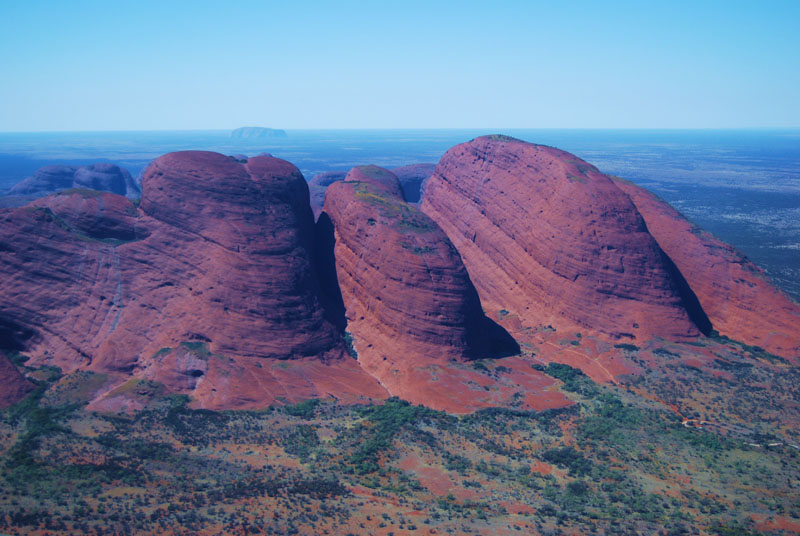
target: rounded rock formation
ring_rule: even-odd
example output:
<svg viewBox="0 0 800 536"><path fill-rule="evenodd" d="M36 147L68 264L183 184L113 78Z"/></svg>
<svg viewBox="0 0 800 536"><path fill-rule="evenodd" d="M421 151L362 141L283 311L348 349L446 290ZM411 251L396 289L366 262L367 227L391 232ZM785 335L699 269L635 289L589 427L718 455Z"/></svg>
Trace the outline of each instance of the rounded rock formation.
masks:
<svg viewBox="0 0 800 536"><path fill-rule="evenodd" d="M189 151L165 155L154 162L145 173L140 210L146 215L168 225L153 235L163 241L162 252L180 258L178 248L191 250L189 271L181 278L188 293L183 300L171 300L162 312L165 322L182 319L172 342L191 339L208 340L212 349L227 355L256 356L282 359L307 356L321 356L331 352L341 354L341 342L331 326L325 322L317 297L319 290L311 260L313 221L309 206L306 182L296 167L286 161L266 156L251 158L245 165L217 153ZM167 273L163 279L178 284L173 273Z"/></svg>
<svg viewBox="0 0 800 536"><path fill-rule="evenodd" d="M564 151L502 136L485 136L454 147L443 156L427 185L421 209L440 225L458 249L487 309L511 311L530 327L551 325L559 329L595 330L616 340L656 336L679 339L697 336L698 329L685 308L686 300L664 256L630 199L612 181L593 166Z"/></svg>
<svg viewBox="0 0 800 536"><path fill-rule="evenodd" d="M317 224L319 232L333 234L325 243L332 249L335 274L347 320L347 329L352 335L360 363L395 395L412 392L414 385L405 385L403 373L416 366L482 357L491 357L493 351L492 326L483 314L478 296L456 249L437 225L417 208L404 202L398 181L390 171L374 166L363 166L352 170L345 181L331 184L326 195L324 211Z"/></svg>
<svg viewBox="0 0 800 536"><path fill-rule="evenodd" d="M645 220L649 231L684 276L716 331L730 338L752 346L759 346L772 353L791 359L797 364L800 359L800 305L776 287L762 270L731 246L720 241L691 223L667 203L648 191L625 180L615 179L617 185L628 194Z"/></svg>
<svg viewBox="0 0 800 536"><path fill-rule="evenodd" d="M262 407L280 398L287 401L331 395L344 399L385 396L385 391L347 356L341 335L324 317L312 258L313 226L306 182L294 165L271 157L250 158L246 164L213 152L170 153L154 161L145 174L143 199L139 211L125 198L110 194L82 191L51 196L26 207L0 212L0 267L7 276L0 284L0 338L5 348L26 352L34 365L52 364L65 370L90 369L120 378L141 377L164 383L170 390L190 394L205 407Z"/></svg>

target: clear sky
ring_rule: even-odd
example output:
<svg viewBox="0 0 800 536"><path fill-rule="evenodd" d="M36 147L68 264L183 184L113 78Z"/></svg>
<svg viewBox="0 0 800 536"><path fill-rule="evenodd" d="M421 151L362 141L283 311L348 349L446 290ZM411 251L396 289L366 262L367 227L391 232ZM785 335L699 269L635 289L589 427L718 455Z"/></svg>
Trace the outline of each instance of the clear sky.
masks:
<svg viewBox="0 0 800 536"><path fill-rule="evenodd" d="M0 131L211 129L255 125L282 128L638 128L800 127L800 1L753 0L749 1L518 1L397 2L209 1L71 1L0 0Z"/></svg>

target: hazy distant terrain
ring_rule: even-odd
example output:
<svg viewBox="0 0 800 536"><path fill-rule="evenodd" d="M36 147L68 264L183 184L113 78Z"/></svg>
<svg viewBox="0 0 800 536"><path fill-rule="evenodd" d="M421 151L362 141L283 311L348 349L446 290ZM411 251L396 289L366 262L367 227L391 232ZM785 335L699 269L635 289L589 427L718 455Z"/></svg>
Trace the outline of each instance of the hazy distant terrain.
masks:
<svg viewBox="0 0 800 536"><path fill-rule="evenodd" d="M502 132L528 141L555 146L574 153L597 166L601 171L621 176L651 189L705 229L733 244L766 270L794 299L800 299L800 130L704 130L700 131L616 130L509 130ZM231 139L228 131L65 133L0 133L0 192L4 192L43 165L58 163L80 165L103 161L119 164L136 176L153 158L170 151L196 149L251 155L267 152L295 163L308 179L320 171L343 170L368 162L388 168L418 162L435 162L451 146L488 132L492 129L468 130L388 130L290 131L287 139Z"/></svg>

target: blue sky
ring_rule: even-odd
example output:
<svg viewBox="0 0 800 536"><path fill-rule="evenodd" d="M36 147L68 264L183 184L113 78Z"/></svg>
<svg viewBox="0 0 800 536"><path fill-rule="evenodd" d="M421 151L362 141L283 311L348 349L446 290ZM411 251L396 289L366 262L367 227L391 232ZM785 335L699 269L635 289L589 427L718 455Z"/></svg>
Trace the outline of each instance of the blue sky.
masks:
<svg viewBox="0 0 800 536"><path fill-rule="evenodd" d="M800 1L540 2L414 2L253 2L101 1L44 2L1 0L0 13L0 131L208 129L255 125L289 128L683 128L799 127L800 119Z"/></svg>

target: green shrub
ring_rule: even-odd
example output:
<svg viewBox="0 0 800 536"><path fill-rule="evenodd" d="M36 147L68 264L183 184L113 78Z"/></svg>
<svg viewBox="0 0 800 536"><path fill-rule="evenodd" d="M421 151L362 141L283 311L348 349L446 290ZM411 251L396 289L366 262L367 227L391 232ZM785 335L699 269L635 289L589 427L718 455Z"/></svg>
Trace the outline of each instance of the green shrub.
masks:
<svg viewBox="0 0 800 536"><path fill-rule="evenodd" d="M591 472L592 466L592 462L588 460L579 452L572 447L565 447L547 450L542 454L542 458L548 462L569 470L570 474L580 475L585 475Z"/></svg>
<svg viewBox="0 0 800 536"><path fill-rule="evenodd" d="M293 405L288 405L284 407L286 413L292 416L308 420L314 416L315 409L322 402L318 399L309 399Z"/></svg>
<svg viewBox="0 0 800 536"><path fill-rule="evenodd" d="M574 392L587 396L594 397L599 393L599 389L593 380L587 376L579 369L574 368L568 365L557 363L549 363L544 371L549 375L564 382L564 390Z"/></svg>
<svg viewBox="0 0 800 536"><path fill-rule="evenodd" d="M353 359L358 359L358 354L354 346L353 336L349 331L345 331L343 336L346 347L348 352Z"/></svg>

